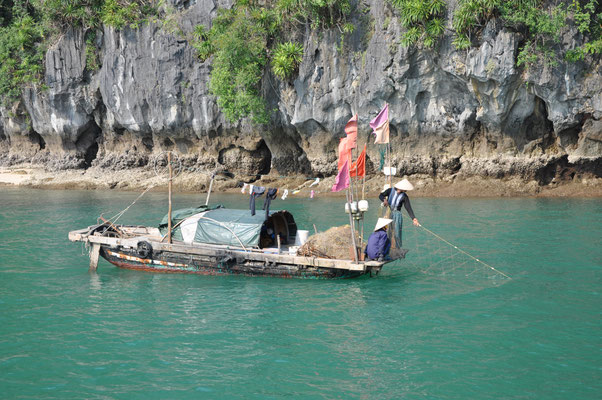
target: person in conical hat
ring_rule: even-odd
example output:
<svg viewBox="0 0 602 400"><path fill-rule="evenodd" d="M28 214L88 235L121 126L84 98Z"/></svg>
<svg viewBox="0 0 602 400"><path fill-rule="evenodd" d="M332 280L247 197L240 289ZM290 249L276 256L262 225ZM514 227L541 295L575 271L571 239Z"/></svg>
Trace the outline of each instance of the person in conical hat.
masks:
<svg viewBox="0 0 602 400"><path fill-rule="evenodd" d="M375 226L374 231L370 236L364 253L369 260L377 260L382 261L387 257L391 246L390 240L386 232L387 226L394 220L385 218L379 218Z"/></svg>
<svg viewBox="0 0 602 400"><path fill-rule="evenodd" d="M395 184L393 188L386 189L379 195L379 199L385 207L390 207L391 211L391 218L393 219L392 230L395 241L395 246L399 249L401 249L402 243L402 237L403 219L401 211L403 205L416 227L420 225L415 216L411 206L410 200L407 194L407 191L411 191L415 187L405 178Z"/></svg>

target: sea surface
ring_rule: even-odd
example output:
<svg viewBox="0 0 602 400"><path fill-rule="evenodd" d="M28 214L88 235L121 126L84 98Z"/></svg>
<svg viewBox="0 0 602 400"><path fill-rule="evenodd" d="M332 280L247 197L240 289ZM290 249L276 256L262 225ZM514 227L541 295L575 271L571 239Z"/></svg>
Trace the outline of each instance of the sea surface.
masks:
<svg viewBox="0 0 602 400"><path fill-rule="evenodd" d="M350 280L311 280L234 276L204 276L140 272L119 269L101 259L97 273L89 273L86 248L67 240L68 231L94 224L101 213L109 218L130 205L140 194L109 191L64 191L0 188L0 398L7 399L598 399L602 398L602 199L437 199L412 197L413 208L425 229L413 227L405 217L404 246L410 250L406 259L386 266L381 275ZM314 199L289 197L286 201L276 200L271 208L293 211L300 228L319 231L348 222L341 200L318 196ZM119 223L157 225L167 208L166 193L147 193L120 218ZM213 195L211 200L229 207L248 207L248 197L236 195ZM175 209L204 204L204 194L175 196ZM366 218L366 232L374 225L380 207L374 198Z"/></svg>

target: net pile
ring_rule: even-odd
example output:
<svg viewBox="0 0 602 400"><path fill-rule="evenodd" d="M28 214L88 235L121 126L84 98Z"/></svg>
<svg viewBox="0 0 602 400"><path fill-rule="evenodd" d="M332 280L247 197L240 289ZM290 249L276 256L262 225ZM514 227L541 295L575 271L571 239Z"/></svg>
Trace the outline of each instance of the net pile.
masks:
<svg viewBox="0 0 602 400"><path fill-rule="evenodd" d="M298 256L315 257L338 259L351 259L352 253L350 249L351 245L351 230L349 225L345 225L338 227L334 227L324 232L315 234L309 237L306 243L299 248L297 252Z"/></svg>

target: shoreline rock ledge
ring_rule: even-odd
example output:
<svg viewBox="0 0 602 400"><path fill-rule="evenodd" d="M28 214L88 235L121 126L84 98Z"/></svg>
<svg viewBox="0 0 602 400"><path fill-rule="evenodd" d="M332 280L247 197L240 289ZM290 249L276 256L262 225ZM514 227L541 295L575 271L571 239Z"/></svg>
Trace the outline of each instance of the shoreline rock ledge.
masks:
<svg viewBox="0 0 602 400"><path fill-rule="evenodd" d="M308 28L296 36L305 51L296 77L284 83L266 71L261 87L272 113L271 124L258 126L245 119L235 124L227 121L209 91L211 59L201 62L185 37L201 24L208 27L224 2L215 0L170 1L179 30L177 34L159 22L118 30L105 26L95 35L101 67L93 71L87 69L85 32L75 29L67 31L45 54L45 90L26 88L19 102L0 108L0 165L7 176L22 168L43 177L98 176L92 187L103 187L113 177L131 171L150 171L153 157L166 150L177 152L193 182L186 186L191 190L202 189L204 182L191 177L219 168L229 173L224 189L264 176L292 181L304 176L331 179L336 172L337 145L345 124L356 112L359 116L359 146L369 138L369 122L387 102L389 106L392 160L401 175L424 183L432 192L455 185L459 194L466 182L519 182L529 190L510 190L506 195L550 193L563 184L579 193L599 193L602 174L602 57L589 55L584 61L519 69L515 59L522 37L494 20L489 21L476 46L462 52L453 48L451 35L444 36L432 51L404 47L398 43L403 31L397 14L388 6L374 0L365 1L366 11L353 20L355 32L343 40L338 29L317 31ZM377 146L368 144L368 170L375 174L381 157ZM563 45L573 46L581 40L577 31L570 27L563 35ZM448 15L452 15L457 2L448 0ZM45 186L43 182L29 178L28 186Z"/></svg>

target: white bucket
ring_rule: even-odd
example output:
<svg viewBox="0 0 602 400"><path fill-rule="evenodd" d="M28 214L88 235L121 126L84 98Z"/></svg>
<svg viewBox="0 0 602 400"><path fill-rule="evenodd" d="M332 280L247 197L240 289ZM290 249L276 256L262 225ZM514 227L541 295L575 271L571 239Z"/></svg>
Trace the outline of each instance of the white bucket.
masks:
<svg viewBox="0 0 602 400"><path fill-rule="evenodd" d="M302 246L307 240L309 235L309 231L307 230L297 230L296 238L295 242L295 246Z"/></svg>

